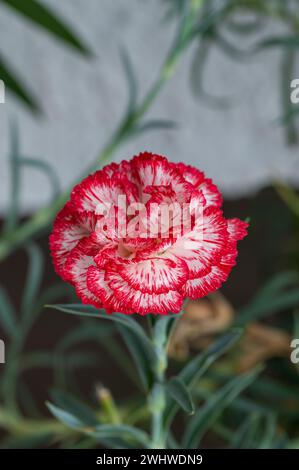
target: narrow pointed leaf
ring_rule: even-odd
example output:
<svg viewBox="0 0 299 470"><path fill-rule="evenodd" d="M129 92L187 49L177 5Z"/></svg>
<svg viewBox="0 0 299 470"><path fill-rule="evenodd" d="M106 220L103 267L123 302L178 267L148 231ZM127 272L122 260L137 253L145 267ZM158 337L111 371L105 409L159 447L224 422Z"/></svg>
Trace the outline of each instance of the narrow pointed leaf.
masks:
<svg viewBox="0 0 299 470"><path fill-rule="evenodd" d="M128 96L129 96L128 100L127 115L130 115L136 107L138 90L138 85L137 81L131 60L131 59L127 51L123 47L121 50L121 56L122 62L127 80L128 86Z"/></svg>
<svg viewBox="0 0 299 470"><path fill-rule="evenodd" d="M270 37L259 42L256 47L257 50L265 48L276 47L298 48L299 48L299 38L296 34L296 36L289 36L286 35L282 36L276 36Z"/></svg>
<svg viewBox="0 0 299 470"><path fill-rule="evenodd" d="M132 331L123 325L119 324L117 326L118 330L121 334L133 358L137 368L143 387L147 390L150 388L153 382L153 367L154 349L149 357L148 353L148 349L144 347L144 343L140 340L139 336L135 335Z"/></svg>
<svg viewBox="0 0 299 470"><path fill-rule="evenodd" d="M231 348L241 337L243 330L238 328L235 328L215 341L208 349L198 355L187 364L180 373L179 377L186 385L191 386L195 384L198 379L206 370L212 363Z"/></svg>
<svg viewBox="0 0 299 470"><path fill-rule="evenodd" d="M15 311L5 290L1 287L0 288L0 325L3 330L8 337L10 337L14 335L16 324Z"/></svg>
<svg viewBox="0 0 299 470"><path fill-rule="evenodd" d="M126 425L98 425L90 434L92 437L101 439L102 438L119 438L124 439L132 443L137 443L143 446L147 446L149 443L149 439L147 434L143 431L132 426Z"/></svg>
<svg viewBox="0 0 299 470"><path fill-rule="evenodd" d="M258 446L256 446L260 449L270 449L275 447L276 443L277 422L277 418L276 413L269 413L265 418L265 424L264 431L262 436L259 440Z"/></svg>
<svg viewBox="0 0 299 470"><path fill-rule="evenodd" d="M53 35L60 40L71 46L84 55L90 55L91 53L81 40L64 21L60 20L58 16L52 12L49 8L35 0L28 0L24 1L16 0L0 0L2 3L11 8L18 13L24 16L35 24Z"/></svg>
<svg viewBox="0 0 299 470"><path fill-rule="evenodd" d="M71 428L77 429L78 428L84 428L84 423L79 419L71 413L62 409L51 403L47 402L46 404L51 413L61 422L67 426Z"/></svg>
<svg viewBox="0 0 299 470"><path fill-rule="evenodd" d="M40 112L40 108L37 101L34 97L32 93L24 86L21 79L17 78L16 74L0 55L0 77L3 81L7 90L11 92L24 104L33 112L36 113Z"/></svg>
<svg viewBox="0 0 299 470"><path fill-rule="evenodd" d="M43 271L44 262L42 254L40 248L35 244L30 244L26 249L29 259L29 267L27 272L26 281L22 302L21 308L23 313L29 316L34 306L34 303L38 293L41 284Z"/></svg>
<svg viewBox="0 0 299 470"><path fill-rule="evenodd" d="M68 393L53 389L51 393L52 398L59 407L65 411L77 417L76 418L87 426L95 426L99 423L94 413L91 408L90 408L79 400Z"/></svg>
<svg viewBox="0 0 299 470"><path fill-rule="evenodd" d="M257 302L253 301L250 305L242 309L237 316L235 321L236 326L241 326L245 325L254 320L260 319L284 310L297 307L299 303L299 289L295 288L287 292L283 292L276 296L272 296L272 297L262 302L261 301Z"/></svg>
<svg viewBox="0 0 299 470"><path fill-rule="evenodd" d="M103 313L104 311L88 305L76 304L56 304L47 306L67 313L81 316L90 317L101 319L114 322L120 324L124 326L133 333L138 336L140 341L143 343L144 347L147 352L148 356L155 360L155 353L153 349L152 345L150 341L142 328L134 319L122 314L114 313L110 315Z"/></svg>
<svg viewBox="0 0 299 470"><path fill-rule="evenodd" d="M140 124L136 129L136 133L141 133L149 131L157 130L161 129L162 130L167 130L167 129L171 130L177 128L178 126L177 122L171 120L161 119L154 119Z"/></svg>
<svg viewBox="0 0 299 470"><path fill-rule="evenodd" d="M260 414L255 413L251 413L242 423L239 427L234 434L234 438L231 442L231 447L234 449L247 449L251 448L252 444L257 432L260 422L261 418Z"/></svg>
<svg viewBox="0 0 299 470"><path fill-rule="evenodd" d="M254 381L261 370L261 368L257 368L250 372L250 373L235 377L212 395L190 420L183 440L183 448L196 448L199 444L204 434L217 420L223 411Z"/></svg>
<svg viewBox="0 0 299 470"><path fill-rule="evenodd" d="M242 333L242 329L235 329L224 335L217 340L205 351L198 355L187 364L179 374L178 377L185 385L190 390L204 374L207 370L217 359L234 345L240 338ZM173 399L172 397L168 397L167 404L164 416L165 425L169 427L178 409L177 403Z"/></svg>
<svg viewBox="0 0 299 470"><path fill-rule="evenodd" d="M190 415L194 413L194 404L190 393L187 388L184 384L178 377L174 377L168 381L166 385L167 391L183 410Z"/></svg>
<svg viewBox="0 0 299 470"><path fill-rule="evenodd" d="M29 166L38 170L44 173L45 175L49 180L51 185L53 196L53 198L57 196L60 192L60 183L56 172L52 166L46 162L41 160L36 159L27 157L25 157L20 160L20 164L23 165Z"/></svg>

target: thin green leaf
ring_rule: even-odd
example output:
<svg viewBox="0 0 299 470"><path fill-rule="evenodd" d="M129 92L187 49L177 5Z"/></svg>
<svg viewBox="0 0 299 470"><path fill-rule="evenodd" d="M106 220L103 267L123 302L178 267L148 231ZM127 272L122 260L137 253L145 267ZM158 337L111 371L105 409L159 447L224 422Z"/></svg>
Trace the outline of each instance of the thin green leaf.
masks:
<svg viewBox="0 0 299 470"><path fill-rule="evenodd" d="M86 428L86 423L78 416L70 412L56 406L47 402L47 406L53 415L60 421L67 426L71 428L80 430L89 436L97 440L101 443L112 444L114 439L114 447L121 439L121 447L127 448L132 446L132 444L137 444L143 447L147 447L149 442L148 435L143 431L132 426L126 425L97 425L92 427L88 426Z"/></svg>
<svg viewBox="0 0 299 470"><path fill-rule="evenodd" d="M193 386L197 382L198 378L202 376L209 366L213 363L222 355L230 349L242 336L243 330L239 328L235 328L222 336L218 339L208 348L206 350L195 357L187 364L179 374L179 378L188 386Z"/></svg>
<svg viewBox="0 0 299 470"><path fill-rule="evenodd" d="M89 433L93 437L97 439L118 438L124 439L131 443L137 443L145 447L149 445L149 438L147 434L143 431L132 426L126 425L97 425L95 430Z"/></svg>
<svg viewBox="0 0 299 470"><path fill-rule="evenodd" d="M27 157L23 157L20 161L20 164L23 165L29 166L43 172L46 175L50 182L52 190L52 198L54 199L60 192L60 183L56 172L52 166L46 162L41 160L36 159Z"/></svg>
<svg viewBox="0 0 299 470"><path fill-rule="evenodd" d="M7 294L5 290L0 286L0 324L4 331L8 337L12 337L14 334L16 326L16 318L14 309Z"/></svg>
<svg viewBox="0 0 299 470"><path fill-rule="evenodd" d="M0 0L4 4L11 8L45 30L53 35L57 38L75 49L79 52L87 56L91 56L91 52L78 36L78 35L73 32L71 28L47 7L34 0L18 1L20 0Z"/></svg>
<svg viewBox="0 0 299 470"><path fill-rule="evenodd" d="M153 360L155 360L155 353L153 349L152 345L150 341L143 330L136 321L132 318L122 314L115 313L108 315L101 310L91 306L79 304L56 304L47 306L70 314L84 316L89 316L95 318L111 321L118 323L126 327L136 335L138 336L140 340L143 344L146 351L149 357Z"/></svg>
<svg viewBox="0 0 299 470"><path fill-rule="evenodd" d="M25 286L23 295L22 300L21 309L24 314L29 317L33 309L34 303L38 293L41 283L42 279L44 262L42 254L40 248L36 244L32 244L25 248L29 257L29 267L27 273Z"/></svg>
<svg viewBox="0 0 299 470"><path fill-rule="evenodd" d="M238 429L234 433L233 438L230 444L232 449L247 449L252 447L253 440L257 433L261 418L260 414L252 413L246 418Z"/></svg>
<svg viewBox="0 0 299 470"><path fill-rule="evenodd" d="M128 104L127 108L126 115L131 115L135 109L137 101L138 87L138 83L130 57L127 51L123 47L121 50L121 58L123 66L127 80L128 86Z"/></svg>
<svg viewBox="0 0 299 470"><path fill-rule="evenodd" d="M266 302L254 302L248 306L242 309L238 314L236 318L236 326L243 326L247 324L252 321L259 319L264 318L269 315L298 306L299 302L299 289L294 289L288 292L281 293L276 297L269 298Z"/></svg>
<svg viewBox="0 0 299 470"><path fill-rule="evenodd" d="M199 43L198 48L193 57L193 60L191 65L190 76L191 88L194 94L194 96L202 100L206 103L209 107L217 109L224 109L228 107L229 103L229 99L228 97L213 95L206 91L204 84L204 72L206 69L206 63L208 59L210 50L212 43L211 38L207 37L203 37Z"/></svg>
<svg viewBox="0 0 299 470"><path fill-rule="evenodd" d="M194 414L194 404L190 393L184 383L178 377L174 377L169 380L166 384L167 390L172 397L179 405L184 411L190 415Z"/></svg>
<svg viewBox="0 0 299 470"><path fill-rule="evenodd" d="M17 78L16 74L0 55L0 76L4 83L7 89L11 92L24 104L34 113L39 113L40 109L39 105L36 99L30 91L23 85L23 81Z"/></svg>
<svg viewBox="0 0 299 470"><path fill-rule="evenodd" d="M170 120L162 119L154 119L149 121L142 123L136 127L135 132L139 134L144 132L161 129L162 130L170 130L174 129L178 127L178 123L174 121Z"/></svg>
<svg viewBox="0 0 299 470"><path fill-rule="evenodd" d="M148 356L147 349L144 348L144 343L140 339L138 335L136 335L124 325L118 324L117 328L121 334L133 358L135 363L143 386L145 390L149 390L152 385L154 377L153 376L153 365L152 356L150 357Z"/></svg>
<svg viewBox="0 0 299 470"><path fill-rule="evenodd" d="M231 348L240 338L242 334L242 329L234 329L221 337L217 340L205 351L199 354L188 363L179 374L178 377L190 391L194 386L207 370L217 359ZM171 397L168 397L167 404L164 416L164 420L166 427L169 427L178 409L177 404Z"/></svg>
<svg viewBox="0 0 299 470"><path fill-rule="evenodd" d="M270 449L275 448L276 444L277 419L277 417L275 413L269 413L265 418L265 426L263 434L259 440L259 442L257 448L262 449Z"/></svg>
<svg viewBox="0 0 299 470"><path fill-rule="evenodd" d="M284 271L286 272L279 273L271 278L259 292L255 298L255 302L265 301L277 294L282 290L288 287L295 285L299 286L299 276L297 271Z"/></svg>
<svg viewBox="0 0 299 470"><path fill-rule="evenodd" d="M224 5L219 8L214 8L210 9L207 13L203 15L201 19L195 26L192 30L191 34L193 37L198 36L202 36L206 34L214 28L226 15L234 5L234 0L229 0Z"/></svg>
<svg viewBox="0 0 299 470"><path fill-rule="evenodd" d="M76 429L84 428L84 423L75 416L67 411L64 410L54 405L49 402L45 402L49 410L54 416L54 417L67 426L71 428Z"/></svg>
<svg viewBox="0 0 299 470"><path fill-rule="evenodd" d="M270 37L259 42L256 46L256 50L259 50L264 48L279 47L295 48L295 49L299 47L299 39L298 35L294 36L289 36L283 35L285 36L276 36Z"/></svg>
<svg viewBox="0 0 299 470"><path fill-rule="evenodd" d="M66 411L75 416L79 421L83 423L87 426L95 426L98 424L98 420L93 411L90 407L86 405L76 398L69 394L69 393L54 389L51 392L51 397L60 408Z"/></svg>
<svg viewBox="0 0 299 470"><path fill-rule="evenodd" d="M226 408L254 381L261 370L261 368L257 368L246 374L234 378L214 393L190 420L183 439L183 448L196 448L199 444L204 434L217 420L224 410Z"/></svg>
<svg viewBox="0 0 299 470"><path fill-rule="evenodd" d="M4 229L4 233L9 233L15 229L18 223L19 217L20 193L21 180L20 167L20 154L19 133L17 125L15 122L10 122L10 144L9 157L10 187L10 203L8 213L5 222Z"/></svg>

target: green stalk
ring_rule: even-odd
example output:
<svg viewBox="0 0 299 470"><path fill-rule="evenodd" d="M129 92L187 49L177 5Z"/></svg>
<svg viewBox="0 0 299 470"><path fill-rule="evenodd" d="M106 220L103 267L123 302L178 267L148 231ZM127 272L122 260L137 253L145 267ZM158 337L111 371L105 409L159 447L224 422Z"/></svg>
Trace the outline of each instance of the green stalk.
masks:
<svg viewBox="0 0 299 470"><path fill-rule="evenodd" d="M153 330L153 342L156 353L156 363L154 367L154 372L155 380L149 396L149 409L151 414L152 422L150 449L162 449L166 448L166 435L163 423L163 418L166 404L165 387L165 373L167 366L167 329L166 331L167 323L167 319L164 317L160 317L155 320L155 324Z"/></svg>

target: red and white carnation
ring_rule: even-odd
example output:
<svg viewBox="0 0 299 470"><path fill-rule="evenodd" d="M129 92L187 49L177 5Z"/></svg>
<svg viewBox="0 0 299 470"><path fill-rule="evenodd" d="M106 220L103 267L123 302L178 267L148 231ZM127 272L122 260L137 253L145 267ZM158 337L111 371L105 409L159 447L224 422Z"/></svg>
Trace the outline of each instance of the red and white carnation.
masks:
<svg viewBox="0 0 299 470"><path fill-rule="evenodd" d="M73 189L70 200L59 213L56 218L50 240L51 251L56 272L66 281L72 284L83 303L106 309L107 313L118 312L128 314L164 314L180 312L185 297L196 299L218 289L227 278L236 261L238 241L246 235L248 224L238 219L225 219L221 212L222 198L216 186L199 170L181 163L171 163L165 157L145 152L128 161L124 161L119 164L113 163L87 177ZM189 214L189 225L183 226L186 218L177 219L172 210L167 219L168 227L158 225L161 205L181 208L181 214ZM200 208L200 217L194 216L193 209ZM125 200L130 209L119 203Z"/></svg>

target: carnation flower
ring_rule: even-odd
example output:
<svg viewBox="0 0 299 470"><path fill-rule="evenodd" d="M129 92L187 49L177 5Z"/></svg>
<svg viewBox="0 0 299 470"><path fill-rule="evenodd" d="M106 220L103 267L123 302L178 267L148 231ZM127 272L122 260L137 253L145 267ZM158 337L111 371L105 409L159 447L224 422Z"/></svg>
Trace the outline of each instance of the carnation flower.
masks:
<svg viewBox="0 0 299 470"><path fill-rule="evenodd" d="M118 312L126 314L161 314L176 313L181 310L184 298L198 299L219 288L227 278L236 261L238 241L247 234L247 223L236 218L225 220L221 210L222 198L216 186L200 170L182 163L172 163L162 156L145 152L128 161L123 161L119 164L113 163L87 177L73 189L70 200L59 213L56 218L50 240L51 251L56 272L66 281L72 284L83 303L106 309L107 313Z"/></svg>

